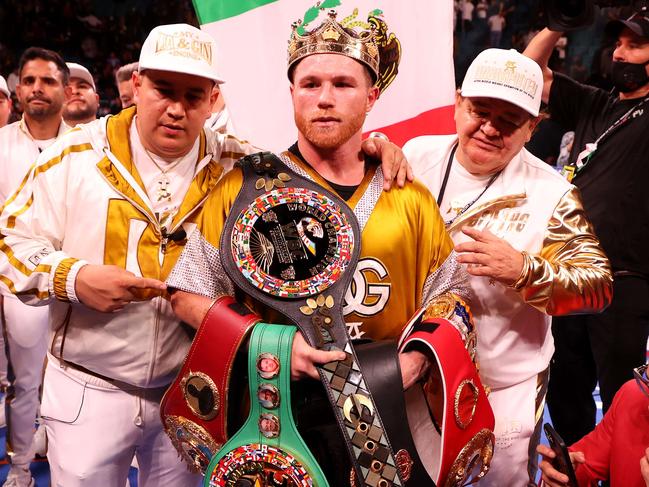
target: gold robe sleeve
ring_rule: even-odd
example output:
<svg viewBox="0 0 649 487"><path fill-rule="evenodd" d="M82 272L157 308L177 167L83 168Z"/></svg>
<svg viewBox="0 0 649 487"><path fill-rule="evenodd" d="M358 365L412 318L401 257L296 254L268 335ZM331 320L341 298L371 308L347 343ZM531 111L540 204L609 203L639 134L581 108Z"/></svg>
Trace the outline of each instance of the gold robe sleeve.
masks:
<svg viewBox="0 0 649 487"><path fill-rule="evenodd" d="M579 312L600 312L609 305L612 297L612 284L613 280L609 262L587 218L577 188L572 188L561 199L555 209L547 229L540 254L535 256L523 251L525 261L521 277L511 286L520 292L525 301L537 309L550 315L561 315Z"/></svg>

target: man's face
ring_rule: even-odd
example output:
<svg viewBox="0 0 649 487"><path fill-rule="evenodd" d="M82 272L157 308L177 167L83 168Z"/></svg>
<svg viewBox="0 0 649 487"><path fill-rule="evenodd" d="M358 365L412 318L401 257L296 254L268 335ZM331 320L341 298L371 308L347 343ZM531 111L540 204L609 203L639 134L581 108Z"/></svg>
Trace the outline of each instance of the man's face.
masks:
<svg viewBox="0 0 649 487"><path fill-rule="evenodd" d="M70 97L66 102L63 114L64 120L79 123L89 121L95 118L99 105L99 97L90 83L80 78L70 78L69 86L71 91Z"/></svg>
<svg viewBox="0 0 649 487"><path fill-rule="evenodd" d="M4 92L0 92L0 128L6 125L8 121L11 111L11 100L6 96Z"/></svg>
<svg viewBox="0 0 649 487"><path fill-rule="evenodd" d="M262 431L267 432L274 432L278 431L278 429L277 424L273 421L269 419L262 419L260 424L261 428Z"/></svg>
<svg viewBox="0 0 649 487"><path fill-rule="evenodd" d="M210 116L212 103L217 95L212 89L213 81L206 78L185 74L154 70L148 70L144 73L138 73L134 78L134 93L137 110L138 131L143 144L146 149L163 158L176 158L187 154L194 144L206 120Z"/></svg>
<svg viewBox="0 0 649 487"><path fill-rule="evenodd" d="M119 97L121 102L122 108L127 108L134 105L134 100L132 80L128 80L119 82L118 87Z"/></svg>
<svg viewBox="0 0 649 487"><path fill-rule="evenodd" d="M459 139L457 158L470 173L478 175L492 174L504 168L529 140L539 119L533 117L524 110L508 102L492 98L465 98L458 94L456 96L455 115L456 129Z"/></svg>
<svg viewBox="0 0 649 487"><path fill-rule="evenodd" d="M33 59L25 64L20 75L20 81L16 88L16 93L23 107L24 114L32 119L39 120L60 116L68 92L63 83L63 75L54 62L41 59Z"/></svg>
<svg viewBox="0 0 649 487"><path fill-rule="evenodd" d="M263 401L273 402L274 398L274 395L272 391L268 390L261 390L259 394L259 398Z"/></svg>
<svg viewBox="0 0 649 487"><path fill-rule="evenodd" d="M277 369L277 365L273 360L266 358L262 358L260 361L260 370L264 372L272 372L276 370Z"/></svg>
<svg viewBox="0 0 649 487"><path fill-rule="evenodd" d="M378 89L372 86L368 73L362 64L346 56L334 54L315 54L307 57L298 63L294 70L291 88L295 120L300 136L317 148L330 149L339 147L356 135L360 135L367 112L371 109L379 94Z"/></svg>
<svg viewBox="0 0 649 487"><path fill-rule="evenodd" d="M619 34L615 49L613 53L613 59L614 61L638 64L649 61L649 39L639 36L628 28L626 26ZM644 68L649 71L649 65Z"/></svg>

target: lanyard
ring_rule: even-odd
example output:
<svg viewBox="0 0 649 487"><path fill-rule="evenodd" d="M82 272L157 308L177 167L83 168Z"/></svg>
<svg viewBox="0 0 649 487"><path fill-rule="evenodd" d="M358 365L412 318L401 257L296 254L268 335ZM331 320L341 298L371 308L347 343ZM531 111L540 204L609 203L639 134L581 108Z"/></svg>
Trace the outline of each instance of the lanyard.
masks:
<svg viewBox="0 0 649 487"><path fill-rule="evenodd" d="M601 135L596 139L595 144L599 144L603 139L611 133L629 120L632 113L638 109L649 100L649 96L648 96L635 105L626 112L615 122Z"/></svg>
<svg viewBox="0 0 649 487"><path fill-rule="evenodd" d="M457 141L450 152L450 154L447 163L444 176L437 200L438 207L440 207L444 196L450 173L451 168L458 145ZM456 215L456 216L445 222L446 227L451 225L456 219L467 211L476 201L480 199L502 171L501 169L491 177L484 188L478 196L465 205Z"/></svg>
<svg viewBox="0 0 649 487"><path fill-rule="evenodd" d="M456 142L453 147L451 151L448 159L444 176L437 200L438 207L441 207L441 203L444 195L450 173L450 171L454 156L458 146L458 142Z"/></svg>
<svg viewBox="0 0 649 487"><path fill-rule="evenodd" d="M649 100L649 95L642 100L627 111L611 125L592 143L586 144L586 152L583 158L579 159L580 164L572 164L572 169L568 171L569 175L569 180L571 180L574 175L582 170L588 164L595 154L599 145L607 136L627 122L632 119L631 115Z"/></svg>

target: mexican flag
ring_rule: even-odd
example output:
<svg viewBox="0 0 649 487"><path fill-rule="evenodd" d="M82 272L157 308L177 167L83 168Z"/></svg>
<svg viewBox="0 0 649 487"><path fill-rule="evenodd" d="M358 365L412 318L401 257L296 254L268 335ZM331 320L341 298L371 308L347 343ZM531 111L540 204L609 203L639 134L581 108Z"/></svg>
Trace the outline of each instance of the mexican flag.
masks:
<svg viewBox="0 0 649 487"><path fill-rule="evenodd" d="M360 23L367 21L368 13L379 11L388 28L388 33L394 33L401 46L401 58L397 76L382 94L365 122L364 130L385 132L399 146L417 135L454 133L453 106L455 84L453 65L453 0L322 0L317 3L313 0L194 0L194 5L202 28L215 38L217 46L216 56L219 73L226 82L221 87L237 136L267 150L282 151L297 139L286 71L287 49L292 23L299 20L309 23L307 30L318 26L331 8L336 10L338 22L351 15Z"/></svg>

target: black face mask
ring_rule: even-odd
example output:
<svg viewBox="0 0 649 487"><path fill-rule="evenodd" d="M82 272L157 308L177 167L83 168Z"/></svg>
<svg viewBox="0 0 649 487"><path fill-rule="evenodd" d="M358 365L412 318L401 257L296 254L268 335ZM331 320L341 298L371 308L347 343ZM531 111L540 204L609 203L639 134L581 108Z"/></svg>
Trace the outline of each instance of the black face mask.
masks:
<svg viewBox="0 0 649 487"><path fill-rule="evenodd" d="M643 86L649 82L649 77L647 74L645 67L649 62L649 61L641 64L613 61L611 67L611 78L616 89L623 93L631 92Z"/></svg>

